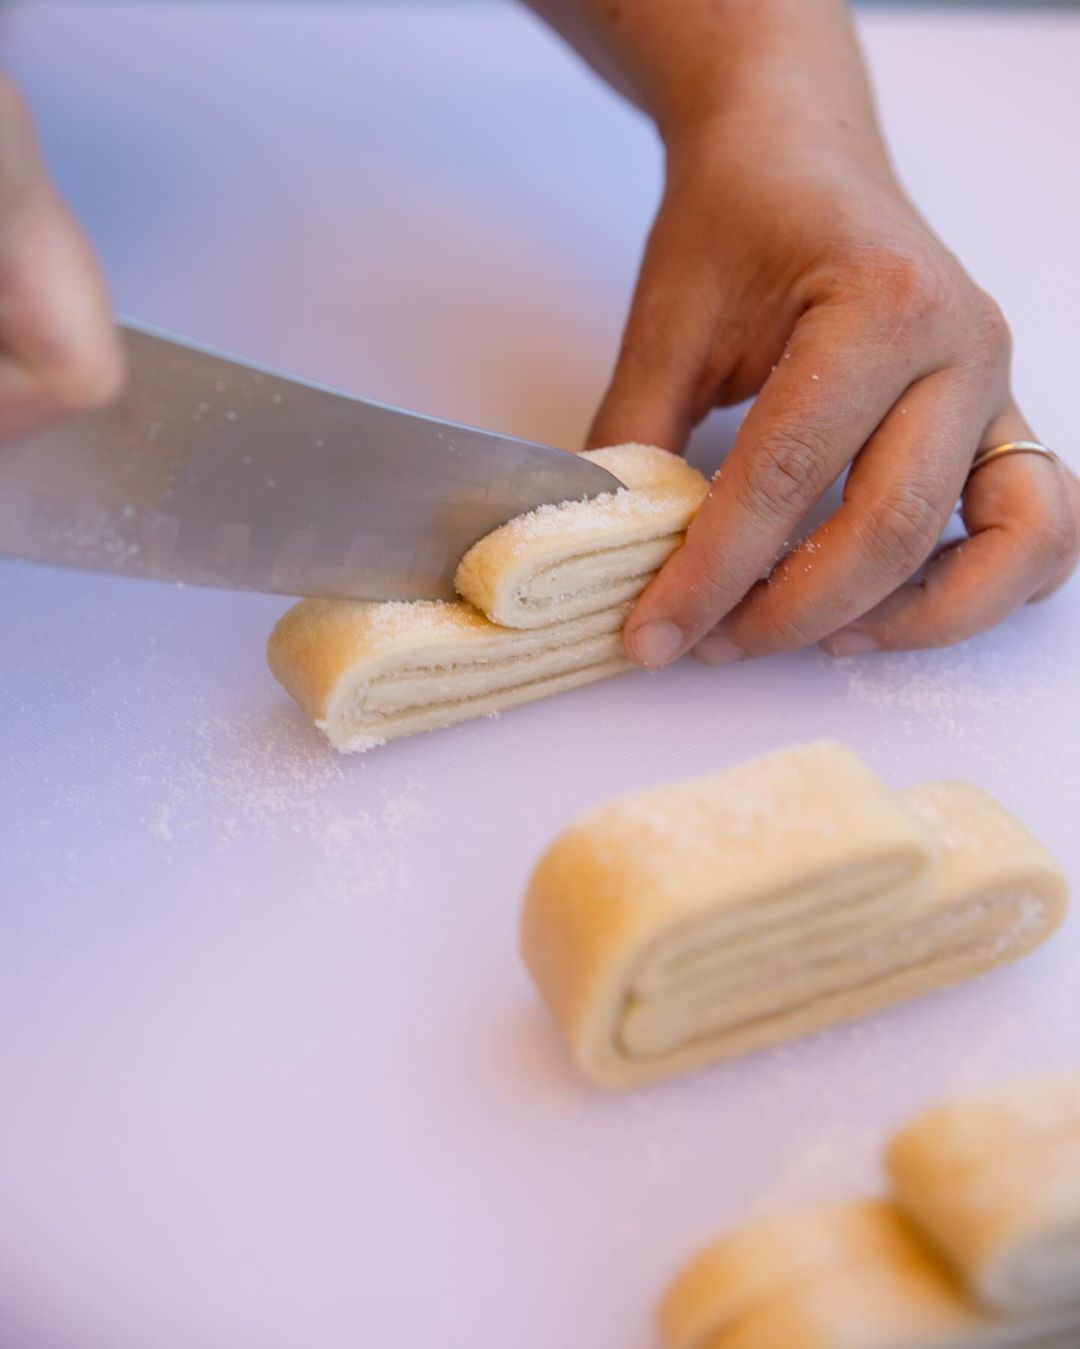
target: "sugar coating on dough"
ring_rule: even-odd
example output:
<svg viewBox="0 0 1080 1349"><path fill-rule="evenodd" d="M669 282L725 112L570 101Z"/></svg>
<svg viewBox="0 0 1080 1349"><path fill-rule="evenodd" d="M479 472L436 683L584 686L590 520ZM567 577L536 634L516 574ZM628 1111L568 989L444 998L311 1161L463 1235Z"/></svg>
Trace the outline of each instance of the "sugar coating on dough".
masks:
<svg viewBox="0 0 1080 1349"><path fill-rule="evenodd" d="M1039 1312L1080 1304L1080 1074L1070 1074L1037 1082L1028 1082L982 1097L945 1104L926 1113L899 1133L888 1150L887 1165L900 1205L932 1238L984 1304L1008 1313Z"/></svg>
<svg viewBox="0 0 1080 1349"><path fill-rule="evenodd" d="M546 505L508 522L475 544L463 558L455 576L457 591L494 622L514 628L544 626L555 617L565 619L631 600L680 543L685 530L707 493L708 485L701 474L676 455L648 446L633 444L587 452L582 456L613 473L625 485L620 491L585 500Z"/></svg>
<svg viewBox="0 0 1080 1349"><path fill-rule="evenodd" d="M272 635L268 656L272 671L339 751L360 751L406 735L489 714L628 669L619 634L626 607L585 616L539 630L510 630L496 626L467 605L433 602L387 606L335 601L303 601L285 614Z"/></svg>
<svg viewBox="0 0 1080 1349"><path fill-rule="evenodd" d="M1065 916L1065 883L1049 855L1003 807L968 784L945 783L895 794L847 749L824 743L782 751L709 778L637 794L600 809L566 830L538 863L528 887L521 924L521 949L526 964L580 1071L599 1086L631 1086L776 1043L941 988L1020 956L1048 937Z"/></svg>
<svg viewBox="0 0 1080 1349"><path fill-rule="evenodd" d="M302 601L283 616L271 635L267 652L271 671L339 751L363 750L406 735L484 716L630 669L619 634L633 599L674 548L708 487L701 475L667 451L634 445L593 452L589 456L627 483L626 490L589 500L544 508L510 522L471 549L458 574L462 589L500 620L497 624L468 602L394 602Z"/></svg>

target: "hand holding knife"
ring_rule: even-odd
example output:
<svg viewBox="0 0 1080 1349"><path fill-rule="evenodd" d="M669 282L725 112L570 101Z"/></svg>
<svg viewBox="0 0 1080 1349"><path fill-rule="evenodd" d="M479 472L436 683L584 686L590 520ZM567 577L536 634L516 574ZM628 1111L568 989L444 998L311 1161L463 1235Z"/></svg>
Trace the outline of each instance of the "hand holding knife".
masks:
<svg viewBox="0 0 1080 1349"><path fill-rule="evenodd" d="M128 370L123 392L103 408L48 425L0 449L0 552L43 562L155 579L300 595L373 599L452 598L456 563L475 541L510 518L545 503L597 495L620 486L610 474L573 454L371 402L240 362L130 322L119 326Z"/></svg>

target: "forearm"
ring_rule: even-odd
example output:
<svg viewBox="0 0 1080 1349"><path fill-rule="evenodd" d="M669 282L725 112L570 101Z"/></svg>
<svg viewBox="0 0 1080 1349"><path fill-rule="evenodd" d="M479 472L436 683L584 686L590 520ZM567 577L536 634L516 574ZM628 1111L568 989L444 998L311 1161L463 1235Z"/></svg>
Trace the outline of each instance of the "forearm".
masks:
<svg viewBox="0 0 1080 1349"><path fill-rule="evenodd" d="M532 8L556 28L597 71L651 114L667 146L684 143L721 124L748 134L780 124L790 133L827 141L861 143L868 156L885 158L868 83L846 4L841 0L663 0L528 0Z"/></svg>

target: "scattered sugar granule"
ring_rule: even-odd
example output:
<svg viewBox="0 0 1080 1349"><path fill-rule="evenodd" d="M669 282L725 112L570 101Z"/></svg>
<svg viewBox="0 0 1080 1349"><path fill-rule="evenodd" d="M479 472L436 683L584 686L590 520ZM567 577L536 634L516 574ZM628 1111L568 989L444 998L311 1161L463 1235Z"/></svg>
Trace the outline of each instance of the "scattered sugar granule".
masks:
<svg viewBox="0 0 1080 1349"><path fill-rule="evenodd" d="M255 843L269 847L283 845L305 860L305 904L356 904L375 899L395 901L408 895L412 871L412 834L425 813L423 785L411 775L389 787L377 787L361 774L365 766L333 755L290 708L278 707L242 716L208 718L192 727L190 746L164 777L155 772L146 785L163 794L146 819L149 833L165 844L182 832L192 843L245 855Z"/></svg>
<svg viewBox="0 0 1080 1349"><path fill-rule="evenodd" d="M146 822L148 830L154 837L164 841L170 841L174 837L171 820L172 816L172 807L167 803L159 803L153 808Z"/></svg>

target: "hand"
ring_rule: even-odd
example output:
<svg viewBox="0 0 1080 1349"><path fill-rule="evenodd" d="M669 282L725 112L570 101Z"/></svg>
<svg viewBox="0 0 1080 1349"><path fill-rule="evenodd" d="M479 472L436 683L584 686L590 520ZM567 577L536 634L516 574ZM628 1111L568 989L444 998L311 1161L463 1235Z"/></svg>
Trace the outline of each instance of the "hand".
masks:
<svg viewBox="0 0 1080 1349"><path fill-rule="evenodd" d="M690 430L711 408L759 395L686 541L644 593L624 628L628 651L642 664L658 667L692 647L707 661L733 660L820 643L834 653L955 643L1002 620L1016 606L1049 593L1072 572L1080 545L1080 486L1064 468L1042 457L1015 455L989 463L964 484L978 449L1032 435L1009 393L1009 334L997 306L977 288L908 202L889 165L847 5L836 0L530 0L601 72L653 117L668 152L666 193L649 242L614 378L589 436L593 446L640 439L681 451ZM788 547L807 512L849 467L843 505L801 548ZM961 494L969 539L936 556L916 582Z"/></svg>
<svg viewBox="0 0 1080 1349"><path fill-rule="evenodd" d="M982 467L964 484L979 448L1033 435L1009 394L1009 333L997 307L972 281L909 205L870 140L838 135L831 145L776 125L709 128L670 148L667 190L645 256L617 370L589 438L594 445L641 440L680 450L692 426L712 407L758 396L685 543L645 592L625 628L629 651L644 666L663 665L689 648L713 663L822 643L833 654L956 643L998 622L1019 605L1047 594L1067 578L1080 552L1080 484L1057 463L1032 455L1008 456ZM850 464L842 507L800 547L784 551L807 511ZM917 583L910 580L931 555L961 494L969 539L940 553Z"/></svg>
<svg viewBox="0 0 1080 1349"><path fill-rule="evenodd" d="M104 286L85 239L49 181L38 150L27 111L15 87L0 76L0 439L17 437L52 418L89 409L113 398L121 383L123 370L119 344L111 319Z"/></svg>

